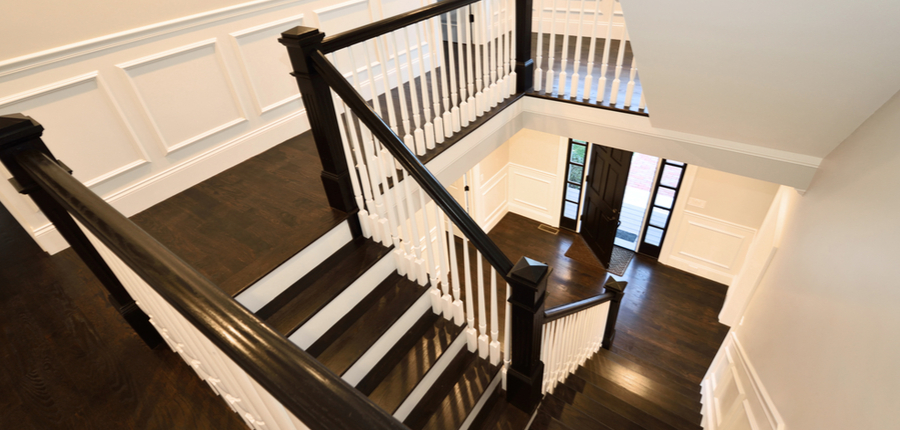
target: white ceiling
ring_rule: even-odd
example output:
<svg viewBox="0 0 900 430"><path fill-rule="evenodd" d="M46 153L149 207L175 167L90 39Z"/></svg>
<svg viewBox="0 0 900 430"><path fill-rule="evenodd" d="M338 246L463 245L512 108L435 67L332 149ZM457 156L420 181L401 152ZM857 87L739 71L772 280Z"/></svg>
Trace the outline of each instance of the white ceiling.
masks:
<svg viewBox="0 0 900 430"><path fill-rule="evenodd" d="M757 1L711 0L621 0L653 126L823 158L900 89L900 0L761 0Z"/></svg>

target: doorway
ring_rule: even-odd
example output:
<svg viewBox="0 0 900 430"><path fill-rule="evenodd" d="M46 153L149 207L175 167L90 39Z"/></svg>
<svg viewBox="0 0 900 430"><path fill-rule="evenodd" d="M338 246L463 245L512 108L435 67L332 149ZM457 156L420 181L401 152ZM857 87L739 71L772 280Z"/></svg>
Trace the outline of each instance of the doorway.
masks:
<svg viewBox="0 0 900 430"><path fill-rule="evenodd" d="M590 157L587 162L587 178L585 182L584 202L581 219L581 234L588 246L605 267L610 267L617 231L621 224L620 219L632 156L632 152L594 144L591 148Z"/></svg>

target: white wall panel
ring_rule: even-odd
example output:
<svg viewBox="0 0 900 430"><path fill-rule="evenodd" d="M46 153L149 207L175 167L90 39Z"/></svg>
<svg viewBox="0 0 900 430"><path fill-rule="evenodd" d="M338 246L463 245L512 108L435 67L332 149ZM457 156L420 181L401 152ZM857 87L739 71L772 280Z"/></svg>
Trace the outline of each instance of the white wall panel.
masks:
<svg viewBox="0 0 900 430"><path fill-rule="evenodd" d="M216 38L202 41L117 65L127 73L149 120L168 154L246 121L219 53Z"/></svg>
<svg viewBox="0 0 900 430"><path fill-rule="evenodd" d="M510 187L509 211L516 213L549 225L557 225L559 215L554 208L558 209L558 202L554 202L554 187L557 181L556 175L546 172L512 163L509 164Z"/></svg>
<svg viewBox="0 0 900 430"><path fill-rule="evenodd" d="M237 54L243 69L244 76L251 91L257 113L261 115L301 99L296 80L289 74L292 71L287 51L277 40L282 32L303 23L303 14L230 33L237 45ZM293 108L301 108L299 100Z"/></svg>
<svg viewBox="0 0 900 430"><path fill-rule="evenodd" d="M665 263L689 272L728 284L739 272L756 231L755 229L685 210L679 219L672 219L679 224L671 225L666 241L672 241L671 250Z"/></svg>

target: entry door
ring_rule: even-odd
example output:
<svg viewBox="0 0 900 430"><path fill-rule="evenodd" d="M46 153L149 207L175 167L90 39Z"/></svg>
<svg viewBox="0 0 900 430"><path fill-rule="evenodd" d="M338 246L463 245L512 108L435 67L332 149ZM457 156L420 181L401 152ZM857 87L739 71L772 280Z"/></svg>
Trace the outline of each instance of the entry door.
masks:
<svg viewBox="0 0 900 430"><path fill-rule="evenodd" d="M582 214L582 222L581 233L586 242L604 266L609 267L625 191L632 156L632 152L607 147L599 145L593 145L592 153L589 164L584 206Z"/></svg>

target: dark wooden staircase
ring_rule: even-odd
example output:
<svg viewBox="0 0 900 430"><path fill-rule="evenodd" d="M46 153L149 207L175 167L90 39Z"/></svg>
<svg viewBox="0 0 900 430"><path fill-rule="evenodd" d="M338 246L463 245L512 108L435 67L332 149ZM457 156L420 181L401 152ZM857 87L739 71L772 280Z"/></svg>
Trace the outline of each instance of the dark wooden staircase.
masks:
<svg viewBox="0 0 900 430"><path fill-rule="evenodd" d="M606 350L602 350L589 360L563 383L558 385L552 394L545 395L528 429L538 430L701 430L700 386L668 372L640 365ZM511 406L500 395L489 410L483 412L485 418L477 429L491 429L502 430L525 429L530 416Z"/></svg>

